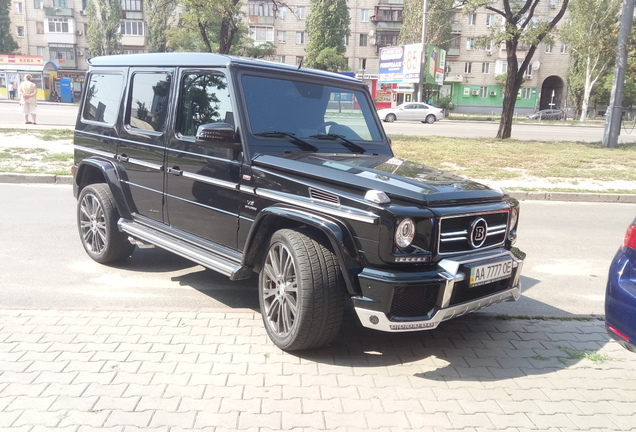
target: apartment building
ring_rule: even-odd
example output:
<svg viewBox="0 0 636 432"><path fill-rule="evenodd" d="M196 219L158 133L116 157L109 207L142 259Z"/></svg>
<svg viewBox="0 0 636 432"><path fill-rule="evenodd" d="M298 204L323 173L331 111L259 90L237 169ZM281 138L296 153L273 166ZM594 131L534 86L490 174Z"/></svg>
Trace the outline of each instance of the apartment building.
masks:
<svg viewBox="0 0 636 432"><path fill-rule="evenodd" d="M72 78L74 90L80 89L89 56L86 35L88 28L86 9L88 0L13 0L10 14L12 30L22 54L41 58L42 68L55 69L50 75L42 74L42 89L49 84L53 88L61 77ZM483 9L471 15L458 13L453 16L450 48L447 52L445 82L440 88L439 96L451 96L458 112L500 113L503 95L501 87L494 78L506 71L505 45L476 49L476 38L487 33L493 26L502 25L500 17ZM379 105L388 106L412 99L412 85L383 84L378 82L379 52L382 47L399 45L399 34L402 24L403 0L348 0L350 15L350 34L345 40L348 74L367 81ZM306 28L306 21L311 9L311 0L287 0L284 6L278 6L271 0L243 0L242 11L251 38L257 43L273 42L278 49L272 60L296 65L303 61L309 38ZM553 45L543 44L535 53L532 64L525 72L525 81L518 96L517 107L522 112L539 108L560 107L564 105L567 94L565 75L569 61L566 45L558 42ZM143 0L122 0L124 15L121 25L122 41L125 53L146 52L146 26ZM540 3L535 20L556 16L561 0L549 0ZM10 76L0 70L0 98ZM521 59L526 55L527 50L522 45L516 54Z"/></svg>

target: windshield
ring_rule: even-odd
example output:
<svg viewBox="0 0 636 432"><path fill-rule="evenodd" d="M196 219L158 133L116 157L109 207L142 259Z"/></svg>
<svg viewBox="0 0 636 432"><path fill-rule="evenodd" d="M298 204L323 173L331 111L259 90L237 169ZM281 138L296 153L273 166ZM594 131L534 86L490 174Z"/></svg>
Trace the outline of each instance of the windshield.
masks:
<svg viewBox="0 0 636 432"><path fill-rule="evenodd" d="M249 75L242 75L241 82L246 105L250 133L257 138L250 143L251 153L269 153L285 151L308 151L338 153L374 153L387 154L390 150L373 115L375 109L366 94L360 90L308 82Z"/></svg>

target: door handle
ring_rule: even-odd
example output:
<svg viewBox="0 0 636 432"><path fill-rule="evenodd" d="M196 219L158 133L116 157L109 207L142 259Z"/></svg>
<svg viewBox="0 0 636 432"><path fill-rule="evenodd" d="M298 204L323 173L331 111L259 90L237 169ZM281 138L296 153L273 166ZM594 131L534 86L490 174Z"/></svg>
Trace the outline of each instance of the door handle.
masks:
<svg viewBox="0 0 636 432"><path fill-rule="evenodd" d="M183 175L183 170L179 170L181 169L177 166L166 169L168 170L167 171L167 172L176 176L180 176Z"/></svg>

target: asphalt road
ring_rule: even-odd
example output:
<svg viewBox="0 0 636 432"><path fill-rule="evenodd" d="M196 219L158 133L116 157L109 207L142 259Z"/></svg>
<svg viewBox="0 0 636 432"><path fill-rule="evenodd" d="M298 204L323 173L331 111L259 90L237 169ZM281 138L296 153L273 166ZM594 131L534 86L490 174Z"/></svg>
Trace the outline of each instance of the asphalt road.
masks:
<svg viewBox="0 0 636 432"><path fill-rule="evenodd" d="M140 308L145 309L177 308L187 310L221 308L228 311L246 308L257 309L256 279L245 282L230 282L227 278L160 249L137 249L130 259L117 265L106 266L95 263L86 255L80 243L75 223L75 203L70 185L22 185L0 184L4 212L0 212L0 225L4 228L0 240L0 308L55 309L73 308L86 309ZM519 302L502 304L486 309L484 313L501 313L515 315L575 315L603 314L603 299L608 265L622 239L625 229L636 213L636 206L629 204L581 203L528 201L522 203L520 238L517 245L528 254L523 273L524 296Z"/></svg>
<svg viewBox="0 0 636 432"><path fill-rule="evenodd" d="M496 136L499 122L483 122L442 120L431 125L418 122L405 122L383 123L384 128L389 136L401 135L479 138L483 137L492 138ZM548 124L514 124L512 131L512 138L526 140L600 142L603 138L604 128L599 126L576 126ZM38 108L38 128L73 127L77 114L77 105L55 103L39 103ZM0 101L0 126L5 127L34 128L25 124L23 117L17 110L17 104L9 101ZM631 125L626 129L622 129L619 138L619 142L636 142L636 129L631 130Z"/></svg>

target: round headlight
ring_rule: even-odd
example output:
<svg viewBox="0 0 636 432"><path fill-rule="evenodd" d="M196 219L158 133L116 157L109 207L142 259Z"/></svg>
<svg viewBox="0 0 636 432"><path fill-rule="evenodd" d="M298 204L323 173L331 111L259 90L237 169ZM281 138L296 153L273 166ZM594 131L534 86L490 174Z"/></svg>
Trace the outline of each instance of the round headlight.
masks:
<svg viewBox="0 0 636 432"><path fill-rule="evenodd" d="M395 235L395 241L396 245L400 248L406 248L410 246L414 238L415 232L415 224L412 220L407 218L403 220L398 224Z"/></svg>

